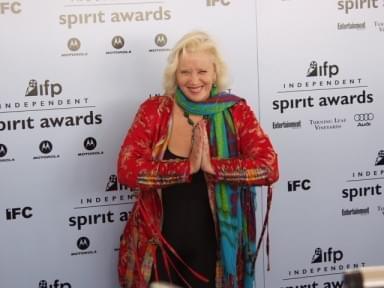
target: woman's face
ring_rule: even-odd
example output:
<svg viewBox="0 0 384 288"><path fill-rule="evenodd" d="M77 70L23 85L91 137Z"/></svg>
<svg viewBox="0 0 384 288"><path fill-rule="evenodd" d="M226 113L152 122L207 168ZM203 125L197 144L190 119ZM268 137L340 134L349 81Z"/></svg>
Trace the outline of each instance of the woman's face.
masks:
<svg viewBox="0 0 384 288"><path fill-rule="evenodd" d="M204 101L209 98L211 89L216 80L216 74L212 55L206 52L195 52L191 53L187 52L180 55L179 62L176 72L176 81L178 86L189 100L196 102Z"/></svg>

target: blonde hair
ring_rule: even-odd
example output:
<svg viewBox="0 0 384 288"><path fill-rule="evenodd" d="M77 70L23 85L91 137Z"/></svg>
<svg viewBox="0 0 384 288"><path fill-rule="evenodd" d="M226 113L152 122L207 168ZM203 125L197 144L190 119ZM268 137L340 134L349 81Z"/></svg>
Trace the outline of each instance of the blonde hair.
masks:
<svg viewBox="0 0 384 288"><path fill-rule="evenodd" d="M180 57L183 53L190 52L190 53L197 52L206 52L213 56L214 66L216 74L216 83L219 93L227 88L227 83L228 79L227 72L227 68L218 49L216 44L213 40L207 33L200 31L195 31L186 34L178 41L168 56L168 63L164 72L164 80L163 84L166 95L174 95L177 87L176 78L176 71L178 67Z"/></svg>

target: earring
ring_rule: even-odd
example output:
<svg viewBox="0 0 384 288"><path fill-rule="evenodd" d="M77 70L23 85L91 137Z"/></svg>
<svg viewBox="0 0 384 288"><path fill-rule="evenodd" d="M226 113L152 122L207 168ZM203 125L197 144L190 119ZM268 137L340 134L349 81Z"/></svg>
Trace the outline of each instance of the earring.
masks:
<svg viewBox="0 0 384 288"><path fill-rule="evenodd" d="M210 93L210 97L213 97L217 95L218 93L217 85L214 83L212 86Z"/></svg>

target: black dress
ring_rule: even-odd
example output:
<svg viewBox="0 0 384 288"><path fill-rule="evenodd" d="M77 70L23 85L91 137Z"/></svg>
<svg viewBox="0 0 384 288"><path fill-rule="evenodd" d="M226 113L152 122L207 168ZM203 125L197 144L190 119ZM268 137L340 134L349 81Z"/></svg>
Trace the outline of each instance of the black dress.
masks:
<svg viewBox="0 0 384 288"><path fill-rule="evenodd" d="M174 185L167 188L162 189L163 217L163 222L162 233L165 238L172 246L186 263L197 272L209 279L209 283L205 283L198 279L189 271L173 256L171 252L167 253L185 280L193 287L206 287L215 288L215 282L216 251L217 247L212 214L209 204L207 187L203 172L201 170L192 176L192 182ZM186 287L185 283L180 278L175 270L171 266L171 280L164 266L164 260L159 248L156 255L159 278L160 281L170 282L181 287ZM175 159L184 159L174 154L167 149L164 156L164 160ZM152 274L151 281L155 281L155 274L153 269Z"/></svg>

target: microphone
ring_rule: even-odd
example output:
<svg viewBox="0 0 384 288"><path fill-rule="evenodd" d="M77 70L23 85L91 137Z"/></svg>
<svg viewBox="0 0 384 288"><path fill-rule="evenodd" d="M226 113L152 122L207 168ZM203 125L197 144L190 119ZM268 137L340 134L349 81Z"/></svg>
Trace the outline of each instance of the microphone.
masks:
<svg viewBox="0 0 384 288"><path fill-rule="evenodd" d="M365 267L353 270L346 271L344 274L344 287L347 288L384 288L384 266L372 266L370 267Z"/></svg>

